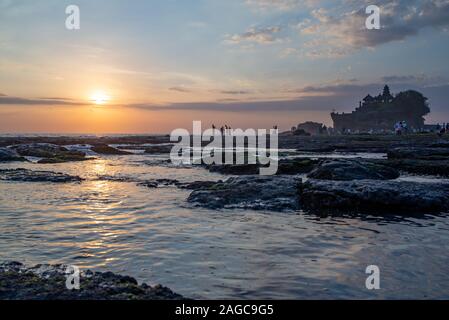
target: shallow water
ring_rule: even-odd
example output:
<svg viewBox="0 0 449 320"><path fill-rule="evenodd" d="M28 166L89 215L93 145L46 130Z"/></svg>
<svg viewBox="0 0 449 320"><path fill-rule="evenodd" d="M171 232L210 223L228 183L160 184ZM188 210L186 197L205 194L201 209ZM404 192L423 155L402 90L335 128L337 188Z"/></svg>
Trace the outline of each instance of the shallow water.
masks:
<svg viewBox="0 0 449 320"><path fill-rule="evenodd" d="M215 211L191 207L185 200L190 191L170 187L154 189L138 186L136 182L116 182L108 180L98 180L99 176L127 177L133 180L168 178L184 181L224 179L222 175L210 173L200 168L175 168L155 165L163 158L140 154L128 156L108 156L85 162L43 165L32 163L0 164L0 168L26 168L61 172L79 175L87 180L78 184L21 183L0 181L0 260L17 260L31 264L44 263L64 263L100 270L108 270L130 275L150 284L160 283L187 297L194 298L386 298L449 298L449 216L423 216L411 218L389 217L337 217L320 218L302 213L282 213L235 210ZM381 290L371 292L365 288L366 267L373 264L379 266L381 273Z"/></svg>

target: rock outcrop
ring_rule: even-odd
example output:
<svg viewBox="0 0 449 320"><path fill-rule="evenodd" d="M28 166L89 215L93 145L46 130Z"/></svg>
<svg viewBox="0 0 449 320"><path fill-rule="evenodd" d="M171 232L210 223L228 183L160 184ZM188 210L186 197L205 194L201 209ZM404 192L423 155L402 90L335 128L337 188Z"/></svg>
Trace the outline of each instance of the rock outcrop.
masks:
<svg viewBox="0 0 449 320"><path fill-rule="evenodd" d="M279 159L278 166L277 175L293 175L309 173L311 171L320 163L320 160L316 160L305 158L293 158L289 159ZM240 165L236 164L230 165L217 165L215 164L206 166L206 167L210 172L214 172L226 175L258 175L260 172L261 164L244 164Z"/></svg>
<svg viewBox="0 0 449 320"><path fill-rule="evenodd" d="M382 164L359 159L335 159L325 161L307 176L312 179L325 180L345 181L369 179L374 180L387 180L399 178L400 174L398 170Z"/></svg>
<svg viewBox="0 0 449 320"><path fill-rule="evenodd" d="M33 144L26 144L14 145L10 147L12 149L17 152L20 156L25 157L27 156L32 157L42 158L38 163L58 163L74 161L83 161L89 159L85 157L85 153L78 151L71 151L64 147L57 145L46 143L35 143Z"/></svg>
<svg viewBox="0 0 449 320"><path fill-rule="evenodd" d="M388 152L388 159L407 159L428 160L449 160L449 148L420 148L406 147L404 148L394 148Z"/></svg>
<svg viewBox="0 0 449 320"><path fill-rule="evenodd" d="M105 144L103 144L97 145L99 144L92 146L91 150L96 153L98 154L107 155L129 155L133 153L126 151L117 149Z"/></svg>
<svg viewBox="0 0 449 320"><path fill-rule="evenodd" d="M218 183L214 181L201 181L185 182L181 182L175 179L153 179L151 180L147 180L139 183L138 185L147 187L148 188L153 188L173 186L181 189L196 190L206 189Z"/></svg>
<svg viewBox="0 0 449 320"><path fill-rule="evenodd" d="M0 300L178 300L183 299L183 297L160 285L152 287L144 283L139 285L137 281L132 277L115 274L111 272L94 272L89 270L80 272L79 290L69 290L66 286L66 271L73 272L68 266L62 265L37 265L33 267L27 267L18 262L0 263Z"/></svg>
<svg viewBox="0 0 449 320"><path fill-rule="evenodd" d="M258 210L284 211L289 210L299 210L298 186L301 184L301 180L291 176L241 176L239 177L231 177L225 181L217 182L208 188L199 190L193 191L188 198L188 202L195 204L195 205L212 209L239 208Z"/></svg>
<svg viewBox="0 0 449 320"><path fill-rule="evenodd" d="M21 161L26 161L26 159L20 156L15 150L8 148L0 148L0 162L4 162Z"/></svg>
<svg viewBox="0 0 449 320"><path fill-rule="evenodd" d="M421 183L397 181L378 181L368 180L346 181L330 181L310 180L303 184L301 191L301 202L304 209L314 212L343 212L347 213L356 212L370 212L380 214L400 214L449 212L449 184L435 183Z"/></svg>
<svg viewBox="0 0 449 320"><path fill-rule="evenodd" d="M145 153L148 154L170 154L173 147L173 145L171 144L163 144L159 145L147 146L145 149Z"/></svg>
<svg viewBox="0 0 449 320"><path fill-rule="evenodd" d="M19 169L0 169L0 180L10 181L29 182L47 182L58 183L77 182L81 182L83 179L77 176L74 176L62 173L46 171L35 171L21 168Z"/></svg>

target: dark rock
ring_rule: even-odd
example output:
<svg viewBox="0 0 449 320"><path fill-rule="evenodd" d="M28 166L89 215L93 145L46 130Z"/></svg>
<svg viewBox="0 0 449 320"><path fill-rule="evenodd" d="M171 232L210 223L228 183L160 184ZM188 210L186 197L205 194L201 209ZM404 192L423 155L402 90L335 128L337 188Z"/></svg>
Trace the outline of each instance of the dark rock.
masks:
<svg viewBox="0 0 449 320"><path fill-rule="evenodd" d="M290 175L303 174L311 172L321 161L321 160L310 159L306 158L293 158L291 159L281 159L278 164L278 170L277 174L284 175Z"/></svg>
<svg viewBox="0 0 449 320"><path fill-rule="evenodd" d="M193 181L195 182L180 183L179 182L177 186L182 189L195 190L199 190L206 189L210 188L217 183L217 181ZM221 179L219 182L222 182Z"/></svg>
<svg viewBox="0 0 449 320"><path fill-rule="evenodd" d="M362 212L402 214L422 213L437 213L449 210L449 184L435 183L423 183L392 181L359 180L355 181L329 181L309 180L303 186L301 192L301 201L304 209L314 212Z"/></svg>
<svg viewBox="0 0 449 320"><path fill-rule="evenodd" d="M26 159L20 156L15 150L8 148L0 148L0 162L4 162L21 161L26 161Z"/></svg>
<svg viewBox="0 0 449 320"><path fill-rule="evenodd" d="M147 180L138 184L141 186L144 186L150 188L155 188L162 187L173 186L177 187L181 189L198 190L208 188L217 183L218 182L210 181L203 181L185 182L181 182L177 180L171 179L155 179L151 180Z"/></svg>
<svg viewBox="0 0 449 320"><path fill-rule="evenodd" d="M199 206L212 209L233 208L241 208L257 210L268 210L275 211L296 210L299 208L298 187L301 183L301 180L291 176L243 176L229 178L228 180L215 183L208 188L194 191L189 196L187 201Z"/></svg>
<svg viewBox="0 0 449 320"><path fill-rule="evenodd" d="M134 178L130 176L114 175L116 176L106 175L100 175L96 178L99 180L103 180L115 182L138 182L138 179Z"/></svg>
<svg viewBox="0 0 449 320"><path fill-rule="evenodd" d="M218 173L225 175L254 175L259 174L260 167L261 166L257 164L229 165L224 165L212 164L214 165L209 165L205 167L211 172Z"/></svg>
<svg viewBox="0 0 449 320"><path fill-rule="evenodd" d="M388 160L386 164L399 170L413 174L426 175L432 175L445 177L449 177L449 160L428 160L406 159L400 159L396 160Z"/></svg>
<svg viewBox="0 0 449 320"><path fill-rule="evenodd" d="M75 182L79 182L83 180L79 177L61 173L46 171L35 171L19 168L21 169L0 169L0 180L12 181L31 182L51 182L58 183Z"/></svg>
<svg viewBox="0 0 449 320"><path fill-rule="evenodd" d="M393 149L388 152L388 159L409 159L432 160L449 160L449 148L419 148L408 147L404 148L397 148Z"/></svg>
<svg viewBox="0 0 449 320"><path fill-rule="evenodd" d="M67 266L63 265L39 265L29 268L17 262L0 264L0 300L175 300L183 299L183 297L173 292L167 288L159 285L152 287L146 284L139 285L137 281L132 277L119 275L109 272L93 272L89 270L80 272L80 289L69 290L66 286L66 274Z"/></svg>
<svg viewBox="0 0 449 320"><path fill-rule="evenodd" d="M52 164L69 162L80 161L85 161L94 159L92 158L87 158L83 155L75 155L67 153L67 154L61 156L50 158L44 158L38 161L39 164Z"/></svg>
<svg viewBox="0 0 449 320"><path fill-rule="evenodd" d="M88 158L85 158L85 153L78 151L71 151L62 146L46 143L36 143L32 144L24 144L11 146L10 148L14 150L21 156L26 156L42 158L38 163L60 163L74 161L81 161L88 160Z"/></svg>
<svg viewBox="0 0 449 320"><path fill-rule="evenodd" d="M312 179L344 181L369 179L376 180L389 180L398 178L400 175L399 171L391 167L369 161L365 161L360 159L334 159L325 161L307 176Z"/></svg>
<svg viewBox="0 0 449 320"><path fill-rule="evenodd" d="M145 153L148 154L170 154L173 147L173 145L171 144L161 144L163 145L158 145L150 146L145 148Z"/></svg>
<svg viewBox="0 0 449 320"><path fill-rule="evenodd" d="M303 174L312 171L315 167L320 161L306 158L293 158L291 159L283 159L279 160L278 164L278 168L277 175L290 175ZM224 165L217 165L217 164L205 166L210 172L214 172L226 175L259 175L261 166L260 164Z"/></svg>
<svg viewBox="0 0 449 320"><path fill-rule="evenodd" d="M90 149L94 152L105 155L129 155L133 153L114 148L108 145L103 144L101 145L95 145Z"/></svg>

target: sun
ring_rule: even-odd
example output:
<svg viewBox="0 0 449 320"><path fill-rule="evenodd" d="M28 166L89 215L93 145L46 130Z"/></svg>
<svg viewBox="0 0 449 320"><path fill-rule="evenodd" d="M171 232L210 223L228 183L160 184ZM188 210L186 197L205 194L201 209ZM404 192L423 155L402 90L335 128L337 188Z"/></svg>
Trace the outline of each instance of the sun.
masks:
<svg viewBox="0 0 449 320"><path fill-rule="evenodd" d="M102 105L110 101L110 96L103 91L95 91L90 97L90 102L91 100L94 104L101 105Z"/></svg>

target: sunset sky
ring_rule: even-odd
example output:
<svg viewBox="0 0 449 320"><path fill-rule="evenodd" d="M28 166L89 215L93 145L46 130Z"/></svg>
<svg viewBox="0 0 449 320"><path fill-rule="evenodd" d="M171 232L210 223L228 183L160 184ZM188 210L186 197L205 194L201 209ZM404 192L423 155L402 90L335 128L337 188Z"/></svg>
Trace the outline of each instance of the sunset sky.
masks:
<svg viewBox="0 0 449 320"><path fill-rule="evenodd" d="M285 130L305 120L321 121L331 126L330 111L351 111L367 93L376 94L388 83L393 93L406 89L417 89L429 98L432 111L427 122L449 122L449 0L398 0L394 1L330 0L98 0L0 0L0 133L166 133L176 128L191 128L192 120L204 120L204 126L228 124L233 127L269 128L276 124ZM365 7L374 3L381 7L381 30L366 30L365 25ZM81 12L81 29L73 31L65 29L65 8L72 4L78 5Z"/></svg>

